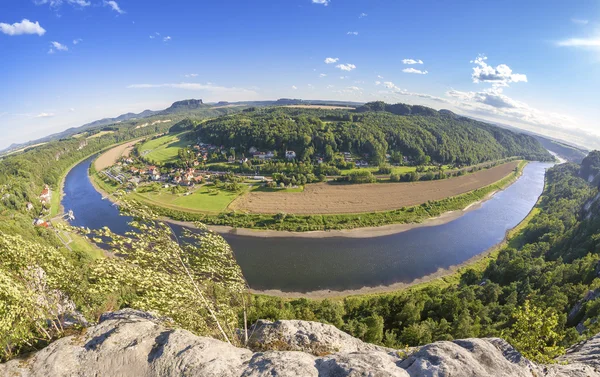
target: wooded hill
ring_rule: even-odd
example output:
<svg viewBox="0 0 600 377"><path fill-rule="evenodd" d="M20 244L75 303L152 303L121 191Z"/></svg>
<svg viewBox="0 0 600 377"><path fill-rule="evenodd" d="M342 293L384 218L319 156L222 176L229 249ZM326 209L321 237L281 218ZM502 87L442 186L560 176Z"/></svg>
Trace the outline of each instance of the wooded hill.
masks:
<svg viewBox="0 0 600 377"><path fill-rule="evenodd" d="M531 136L520 134L481 122L458 116L448 111L439 111L421 106L411 106L403 104L390 105L375 101L353 110L336 110L276 107L247 109L241 113L222 117L203 123L196 128L195 136L204 142L235 148L237 154L248 153L250 146L262 150L276 150L281 157L288 150L295 150L298 160L310 160L320 155L329 161L336 152L351 152L365 157L375 164L383 163L387 154L398 152L420 164L428 155L432 161L440 163L472 164L514 156L532 160L552 160L551 155Z"/></svg>

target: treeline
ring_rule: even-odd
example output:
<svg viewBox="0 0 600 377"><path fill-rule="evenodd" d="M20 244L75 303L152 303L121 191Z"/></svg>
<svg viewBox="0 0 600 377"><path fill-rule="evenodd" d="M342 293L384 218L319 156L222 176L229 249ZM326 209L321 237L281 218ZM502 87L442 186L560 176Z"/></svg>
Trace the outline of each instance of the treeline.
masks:
<svg viewBox="0 0 600 377"><path fill-rule="evenodd" d="M562 348L572 344L583 337L595 335L600 329L600 241L600 201L594 198L599 191L582 178L581 166L573 164L562 164L548 170L544 192L535 215L524 229L496 254L492 260L463 270L455 276L456 283L435 282L397 293L351 297L338 301L287 300L273 297L256 296L252 304L251 318L316 320L332 324L367 341L394 347L405 345L416 346L434 341L473 337L506 337L529 356L539 360L544 360L561 352ZM588 169L599 153L587 160ZM527 345L535 344L534 349Z"/></svg>
<svg viewBox="0 0 600 377"><path fill-rule="evenodd" d="M275 150L281 157L287 149L295 151L298 160L305 161L321 156L327 162L332 161L337 152L350 152L364 158L377 165L385 163L387 154L403 155L415 164L421 164L428 159L438 163L467 165L514 156L535 160L552 160L550 154L531 136L520 134L469 119L435 111L413 111L421 107L413 106L410 115L399 115L386 111L353 112L346 110L328 110L269 108L222 117L203 123L196 128L195 136L202 141L235 149L238 155L247 154L250 147L255 147L261 150ZM387 106L409 106L400 104Z"/></svg>

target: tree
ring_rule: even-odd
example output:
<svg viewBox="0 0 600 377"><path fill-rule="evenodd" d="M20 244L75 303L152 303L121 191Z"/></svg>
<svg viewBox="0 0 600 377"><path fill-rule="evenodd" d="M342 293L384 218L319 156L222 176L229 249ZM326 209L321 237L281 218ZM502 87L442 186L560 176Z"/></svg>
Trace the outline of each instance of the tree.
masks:
<svg viewBox="0 0 600 377"><path fill-rule="evenodd" d="M526 357L533 361L541 363L550 363L554 362L554 358L564 353L564 348L559 345L563 338L557 330L559 325L559 316L550 309L543 310L533 305L528 300L512 314L515 322L505 333L510 343Z"/></svg>

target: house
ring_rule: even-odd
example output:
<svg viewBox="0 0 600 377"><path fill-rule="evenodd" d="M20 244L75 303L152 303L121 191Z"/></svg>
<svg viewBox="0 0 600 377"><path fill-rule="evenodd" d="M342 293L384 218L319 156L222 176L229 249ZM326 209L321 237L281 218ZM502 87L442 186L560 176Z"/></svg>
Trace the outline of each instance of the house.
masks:
<svg viewBox="0 0 600 377"><path fill-rule="evenodd" d="M33 225L38 226L44 227L47 228L49 227L49 225L45 220L40 218L36 218L33 223Z"/></svg>
<svg viewBox="0 0 600 377"><path fill-rule="evenodd" d="M39 197L41 203L42 202L44 204L50 201L51 197L51 193L50 189L48 185L45 185L45 186L42 192Z"/></svg>
<svg viewBox="0 0 600 377"><path fill-rule="evenodd" d="M154 181L160 181L161 179L161 175L159 174L151 174L150 179Z"/></svg>
<svg viewBox="0 0 600 377"><path fill-rule="evenodd" d="M138 185L140 182L141 181L139 177L133 177L128 180L128 182L129 182L133 184Z"/></svg>
<svg viewBox="0 0 600 377"><path fill-rule="evenodd" d="M296 152L294 151L287 151L286 149L285 155L286 159L291 160L296 158Z"/></svg>
<svg viewBox="0 0 600 377"><path fill-rule="evenodd" d="M249 153L252 154L256 154L258 151L256 147L253 146L249 148Z"/></svg>
<svg viewBox="0 0 600 377"><path fill-rule="evenodd" d="M195 166L199 166L200 164L200 162L196 160L193 162L194 167Z"/></svg>
<svg viewBox="0 0 600 377"><path fill-rule="evenodd" d="M26 207L27 211L31 211L34 207L32 203L30 202L29 201L26 205Z"/></svg>
<svg viewBox="0 0 600 377"><path fill-rule="evenodd" d="M228 159L228 163L233 163L235 162L235 158L233 156L229 156Z"/></svg>
<svg viewBox="0 0 600 377"><path fill-rule="evenodd" d="M135 174L139 173L140 171L141 170L135 167L130 167L130 170L129 168L130 173Z"/></svg>
<svg viewBox="0 0 600 377"><path fill-rule="evenodd" d="M155 167L152 168L148 170L150 175L154 176L159 175L160 177L160 170Z"/></svg>
<svg viewBox="0 0 600 377"><path fill-rule="evenodd" d="M241 158L239 161L240 164L242 164L248 161L248 158Z"/></svg>
<svg viewBox="0 0 600 377"><path fill-rule="evenodd" d="M324 159L322 158L318 158L317 161L318 164L322 164L324 161Z"/></svg>
<svg viewBox="0 0 600 377"><path fill-rule="evenodd" d="M173 182L177 184L181 183L182 181L182 180L181 176L177 176L173 178Z"/></svg>
<svg viewBox="0 0 600 377"><path fill-rule="evenodd" d="M367 167L369 166L368 162L364 161L365 160L360 160L355 163L356 167Z"/></svg>

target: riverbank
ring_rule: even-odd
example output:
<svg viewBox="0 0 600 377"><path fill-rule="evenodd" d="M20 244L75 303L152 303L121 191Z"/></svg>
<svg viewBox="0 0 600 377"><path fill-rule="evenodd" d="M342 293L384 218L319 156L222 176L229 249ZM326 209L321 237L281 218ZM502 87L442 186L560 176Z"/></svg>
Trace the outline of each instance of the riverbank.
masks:
<svg viewBox="0 0 600 377"><path fill-rule="evenodd" d="M466 269L472 269L478 272L484 271L490 262L497 258L499 251L508 246L515 247L519 246L521 232L540 211L538 206L541 200L543 195L540 195L536 204L522 221L518 225L507 231L503 240L485 251L457 265L438 269L435 273L424 276L407 283L397 283L389 285L383 285L371 287L363 287L358 289L338 291L332 290L318 290L304 293L302 292L287 292L279 290L258 290L250 289L251 293L258 295L273 296L288 299L295 299L304 298L314 300L330 299L341 300L350 296L374 296L393 293L397 293L406 290L416 290L423 289L434 286L439 288L443 288L460 282L460 278ZM546 185L544 182L544 190Z"/></svg>
<svg viewBox="0 0 600 377"><path fill-rule="evenodd" d="M492 184L467 193L420 205L394 211L346 215L323 215L322 218L343 219L353 216L358 216L363 223L370 217L378 216L381 220L373 226L354 226L344 223L337 228L296 231L292 231L280 226L275 229L268 229L268 227L256 227L256 219L251 222L255 227L247 227L237 220L241 217L255 216L259 215L239 214L234 213L233 223L241 223L241 226L233 226L226 224L228 214L214 215L199 213L183 212L157 206L150 203L144 203L157 213L164 221L193 228L193 222L197 221L205 223L209 228L217 233L266 238L283 237L314 238L344 237L351 238L371 238L395 234L421 227L441 225L452 221L462 216L469 211L476 209L484 202L492 197L495 193L508 187L520 177L527 162L521 161L514 172ZM100 178L97 174L90 174L90 180L95 189L104 196L109 198L112 191ZM302 216L293 216L293 220L302 219ZM265 215L259 216L264 219Z"/></svg>

